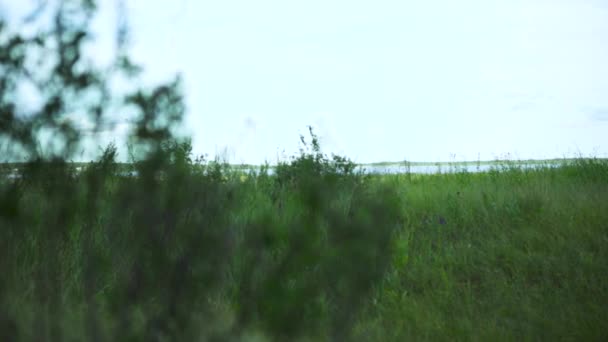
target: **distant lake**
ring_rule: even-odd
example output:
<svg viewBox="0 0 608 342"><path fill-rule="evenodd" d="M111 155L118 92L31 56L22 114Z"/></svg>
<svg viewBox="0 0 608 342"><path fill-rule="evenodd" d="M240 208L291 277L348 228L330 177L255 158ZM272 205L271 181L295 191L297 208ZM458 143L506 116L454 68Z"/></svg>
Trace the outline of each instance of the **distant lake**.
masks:
<svg viewBox="0 0 608 342"><path fill-rule="evenodd" d="M522 168L526 169L546 167L557 167L564 164L567 160L552 161L501 161L489 162L435 163L411 163L413 164L399 163L373 164L357 166L357 170L361 170L366 174L416 174L428 174L449 173L468 172L472 173L477 172L486 172L492 170L503 170L511 168ZM259 172L262 167L254 166L234 166L233 169L245 172ZM11 179L19 178L19 173L16 168L6 173L2 176ZM120 173L123 176L135 176L138 174L134 171L125 171ZM268 169L268 174L274 174L275 167L271 165ZM77 172L81 170L81 167L77 167Z"/></svg>
<svg viewBox="0 0 608 342"><path fill-rule="evenodd" d="M357 168L367 174L405 174L409 173L414 174L435 174L439 173L478 172L486 172L492 170L505 170L511 168L521 168L528 169L546 167L557 167L564 164L565 161L534 161L530 162L524 161L505 161L487 162L476 163L469 162L455 163L420 163L408 164L404 163L359 165ZM245 172L252 171L258 172L261 168L259 167L240 167L239 169ZM269 175L274 173L274 167L270 166L268 170Z"/></svg>
<svg viewBox="0 0 608 342"><path fill-rule="evenodd" d="M502 163L498 162L496 163L482 163L478 164L472 163L458 163L450 164L446 163L426 164L416 164L412 165L400 164L378 165L364 165L359 167L364 169L365 173L374 174L405 174L409 173L416 174L458 173L459 172L486 172L492 170L501 170L511 168L523 168L527 169L543 167L555 167L563 164L560 163L544 163L508 162Z"/></svg>

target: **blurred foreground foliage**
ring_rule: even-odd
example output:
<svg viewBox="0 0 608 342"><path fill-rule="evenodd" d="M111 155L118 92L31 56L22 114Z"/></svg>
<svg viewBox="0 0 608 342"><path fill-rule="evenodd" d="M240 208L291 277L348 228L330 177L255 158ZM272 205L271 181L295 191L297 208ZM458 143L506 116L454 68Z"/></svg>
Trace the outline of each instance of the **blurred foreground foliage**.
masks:
<svg viewBox="0 0 608 342"><path fill-rule="evenodd" d="M53 23L30 36L12 30L0 20L0 140L4 160L26 161L12 176L0 180L0 340L48 341L87 340L149 341L238 340L259 337L281 340L300 338L347 340L358 312L391 265L391 238L400 226L400 200L388 186L372 185L364 175L354 172L354 164L344 157L324 156L312 131L312 153L303 137L303 153L279 165L274 176L266 169L246 175L230 169L225 163L193 157L189 140L175 136L184 111L179 79L150 89L136 88L118 95L111 85L115 78L132 83L135 68L120 45L114 63L107 69L97 68L83 51L91 36L89 26L96 8L92 1L61 1L47 8ZM138 113L129 139L131 154L130 171L117 166L117 145L107 145L99 159L78 170L70 161L84 145L83 140L104 131L121 112ZM31 88L39 103L34 109L24 105L23 87ZM95 125L87 131L78 126L81 118ZM125 35L125 27L119 27L119 34Z"/></svg>

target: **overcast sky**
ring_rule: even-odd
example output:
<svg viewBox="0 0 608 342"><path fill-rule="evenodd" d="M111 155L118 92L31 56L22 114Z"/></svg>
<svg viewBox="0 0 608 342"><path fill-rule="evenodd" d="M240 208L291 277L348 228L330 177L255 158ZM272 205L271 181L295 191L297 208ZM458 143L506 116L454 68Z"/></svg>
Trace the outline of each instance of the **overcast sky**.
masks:
<svg viewBox="0 0 608 342"><path fill-rule="evenodd" d="M347 155L358 162L397 161L437 161L491 159L507 156L517 159L565 157L580 153L608 158L608 0L380 0L368 1L316 0L296 1L274 0L133 0L128 2L133 34L132 56L146 68L147 81L163 81L179 71L184 77L188 109L186 120L196 154L226 152L231 162L260 163L267 159L272 164L283 149L289 154L297 150L299 138L309 124L315 126L326 151ZM116 21L111 13L115 0L101 0L104 11L96 24L99 35L111 35ZM0 0L5 11L10 0Z"/></svg>

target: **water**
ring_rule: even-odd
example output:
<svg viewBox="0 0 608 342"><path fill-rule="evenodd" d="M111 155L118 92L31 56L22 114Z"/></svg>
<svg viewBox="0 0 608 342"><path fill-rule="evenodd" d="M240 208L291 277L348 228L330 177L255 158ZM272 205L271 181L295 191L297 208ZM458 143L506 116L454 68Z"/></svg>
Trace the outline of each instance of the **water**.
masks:
<svg viewBox="0 0 608 342"><path fill-rule="evenodd" d="M405 174L409 173L414 174L427 174L448 173L471 172L469 173L480 172L485 172L493 170L506 170L510 168L516 168L529 169L545 167L556 167L562 165L561 163L538 163L514 162L511 161L502 163L458 164L443 164L439 163L433 164L423 164L411 165L401 164L379 165L359 165L357 170L362 171L367 174ZM261 169L258 167L241 169L245 172L253 171L257 173ZM274 168L270 167L267 172L274 175Z"/></svg>
<svg viewBox="0 0 608 342"><path fill-rule="evenodd" d="M500 170L500 166L493 164L462 164L458 165L436 164L414 165L397 164L386 165L378 166L380 165L362 166L365 173L374 174L407 174L405 173L419 174L455 173L462 172L484 172L499 168ZM526 168L536 166L531 164L516 164L517 167L522 167Z"/></svg>
<svg viewBox="0 0 608 342"><path fill-rule="evenodd" d="M412 165L401 164L383 165L373 165L363 166L365 173L376 174L404 174L408 173L417 174L458 173L469 172L467 173L484 172L495 170L498 171L508 170L513 168L520 169L531 169L549 167L559 167L563 163L533 163L508 161L508 162L487 163L447 164L438 163L434 164Z"/></svg>
<svg viewBox="0 0 608 342"><path fill-rule="evenodd" d="M381 175L396 174L428 174L468 172L472 173L477 172L486 172L492 170L503 170L511 168L520 168L527 169L543 167L559 167L562 163L547 163L503 162L505 163L481 164L427 164L409 165L405 164L375 165L366 165L358 166L358 170L362 171L366 174L377 174ZM19 172L16 168L3 176L8 179L15 179L20 178ZM137 176L137 171L126 171L120 173L120 176L131 177ZM251 172L260 173L261 167L239 169L244 172ZM269 167L267 173L271 175L275 173L273 167ZM79 167L77 171L81 171Z"/></svg>

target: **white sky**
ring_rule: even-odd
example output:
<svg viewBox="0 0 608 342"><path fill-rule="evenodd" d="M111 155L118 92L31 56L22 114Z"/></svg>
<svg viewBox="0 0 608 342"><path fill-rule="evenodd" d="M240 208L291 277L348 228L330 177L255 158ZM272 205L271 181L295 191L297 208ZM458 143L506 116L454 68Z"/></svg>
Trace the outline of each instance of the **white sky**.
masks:
<svg viewBox="0 0 608 342"><path fill-rule="evenodd" d="M326 152L342 153L358 162L395 161L438 161L492 159L508 155L516 159L565 157L578 154L608 157L608 0L368 0L310 0L302 1L268 0L173 0L128 0L133 35L132 56L145 67L148 81L168 80L176 71L183 74L189 111L186 120L196 154L211 154L227 150L230 162L262 163L265 159L273 164L283 149L289 154L297 151L299 134L306 133L306 124L314 125ZM101 36L110 35L115 25L112 0L101 0L104 10L97 24ZM0 11L9 9L8 0L0 0ZM108 44L100 45L99 57L107 50Z"/></svg>

